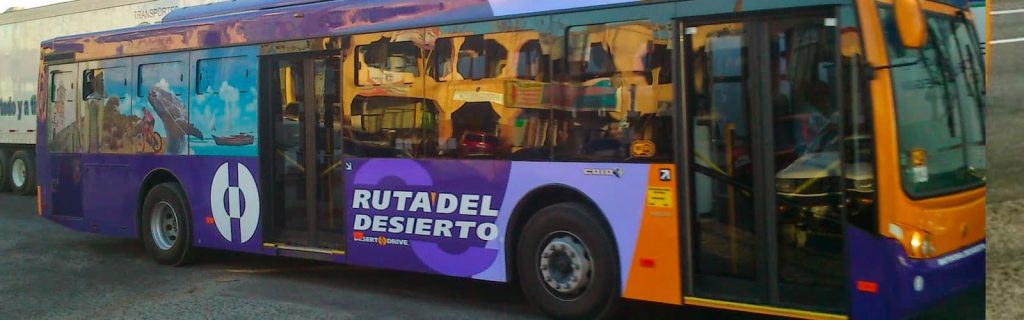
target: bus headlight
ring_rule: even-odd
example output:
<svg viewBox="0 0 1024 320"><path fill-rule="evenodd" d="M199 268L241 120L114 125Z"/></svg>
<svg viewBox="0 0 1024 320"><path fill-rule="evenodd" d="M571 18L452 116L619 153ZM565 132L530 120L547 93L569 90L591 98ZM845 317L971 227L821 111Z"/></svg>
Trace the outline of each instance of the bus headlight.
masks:
<svg viewBox="0 0 1024 320"><path fill-rule="evenodd" d="M903 225L889 224L889 233L903 244L909 256L913 258L927 258L937 252L933 244L929 233L911 226ZM909 234L909 238L904 236Z"/></svg>
<svg viewBox="0 0 1024 320"><path fill-rule="evenodd" d="M913 231L910 240L910 248L913 255L920 257L928 257L936 251L930 239L930 235L919 231Z"/></svg>

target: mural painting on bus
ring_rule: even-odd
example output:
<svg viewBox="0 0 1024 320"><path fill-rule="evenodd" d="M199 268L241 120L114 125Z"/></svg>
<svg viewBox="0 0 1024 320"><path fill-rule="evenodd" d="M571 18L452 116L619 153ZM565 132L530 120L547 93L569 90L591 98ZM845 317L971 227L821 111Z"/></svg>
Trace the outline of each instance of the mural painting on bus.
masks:
<svg viewBox="0 0 1024 320"><path fill-rule="evenodd" d="M129 68L123 64L113 63L90 63L82 71L81 98L80 109L78 113L81 145L81 153L131 153L132 129L139 119L131 114L129 79Z"/></svg>
<svg viewBox="0 0 1024 320"><path fill-rule="evenodd" d="M187 145L186 135L202 137L203 133L187 119L188 105L185 101L188 93L188 86L183 76L187 73L187 61L180 55L166 59L150 59L154 62L141 62L138 67L137 89L132 114L137 121L130 136L131 143L134 144L136 152L175 155L186 155Z"/></svg>
<svg viewBox="0 0 1024 320"><path fill-rule="evenodd" d="M498 239L499 233L497 221L509 176L510 162L466 161L422 161L406 159L352 159L346 182L346 204L351 213L348 218L352 231L348 238L349 263L463 277L472 277L487 269L498 257L500 249L487 247L487 243Z"/></svg>
<svg viewBox="0 0 1024 320"><path fill-rule="evenodd" d="M191 95L191 105L189 118L204 135L189 137L189 146L193 155L246 156L257 156L257 110L256 67L259 63L256 59L257 47L243 47L210 50L191 53L195 72L192 76L195 90Z"/></svg>

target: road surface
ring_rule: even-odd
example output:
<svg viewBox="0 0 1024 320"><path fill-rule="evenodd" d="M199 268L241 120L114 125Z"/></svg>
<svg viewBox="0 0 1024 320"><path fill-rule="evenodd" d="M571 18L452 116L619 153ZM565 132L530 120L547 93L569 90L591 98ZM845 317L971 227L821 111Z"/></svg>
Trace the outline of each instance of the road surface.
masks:
<svg viewBox="0 0 1024 320"><path fill-rule="evenodd" d="M1024 36L1024 0L997 0L992 3L992 40L987 50L991 57L991 63L988 119L989 203L987 222L988 227L986 308L988 319L1019 319L1024 316L1024 262L1024 156L1024 138L1024 112L1022 108L1024 83Z"/></svg>

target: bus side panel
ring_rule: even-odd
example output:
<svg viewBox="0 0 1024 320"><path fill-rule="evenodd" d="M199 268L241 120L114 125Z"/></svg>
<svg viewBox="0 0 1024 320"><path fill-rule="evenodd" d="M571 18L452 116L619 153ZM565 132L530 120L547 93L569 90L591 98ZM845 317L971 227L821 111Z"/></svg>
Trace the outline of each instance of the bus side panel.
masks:
<svg viewBox="0 0 1024 320"><path fill-rule="evenodd" d="M260 197L258 182L259 170L257 157L212 157L145 155L83 155L83 162L104 164L84 170L90 184L83 188L84 193L93 199L86 211L82 226L75 229L113 236L134 237L139 234L138 199L144 199L145 194L140 194L140 189L147 176L158 170L170 172L180 183L191 211L194 244L200 247L257 253L262 253L262 241Z"/></svg>
<svg viewBox="0 0 1024 320"><path fill-rule="evenodd" d="M350 159L353 168L348 172L346 205L349 210L348 220L353 235L348 239L347 262L357 265L431 273L493 281L506 281L505 242L509 220L517 204L530 192L544 186L561 185L577 190L592 200L610 226L618 251L622 285L628 298L679 304L681 300L678 237L672 167L667 165L559 163L487 161L448 161L393 159Z"/></svg>
<svg viewBox="0 0 1024 320"><path fill-rule="evenodd" d="M347 220L353 232L347 241L347 261L351 264L392 269L503 281L505 276L480 277L482 273L502 256L500 222L508 219L507 207L513 206L504 193L509 180L510 161L441 161L401 159L368 159L350 158L351 167L346 176L346 198ZM404 196L405 200L398 200L398 195Z"/></svg>
<svg viewBox="0 0 1024 320"><path fill-rule="evenodd" d="M181 157L182 161L167 161L166 165L178 172L181 179L192 210L193 240L196 246L208 248L255 253L265 253L262 246L263 240L262 220L263 211L260 206L262 194L259 184L260 171L258 157L228 157L212 156L196 157Z"/></svg>

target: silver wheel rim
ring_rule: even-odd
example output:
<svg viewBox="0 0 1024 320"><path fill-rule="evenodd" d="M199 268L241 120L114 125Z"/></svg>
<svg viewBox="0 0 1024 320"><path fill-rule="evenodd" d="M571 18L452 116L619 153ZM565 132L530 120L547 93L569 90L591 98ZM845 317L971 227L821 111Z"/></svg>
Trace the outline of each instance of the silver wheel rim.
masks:
<svg viewBox="0 0 1024 320"><path fill-rule="evenodd" d="M14 159L11 172L12 180L14 182L15 186L19 188L23 186L27 179L27 167L23 159Z"/></svg>
<svg viewBox="0 0 1024 320"><path fill-rule="evenodd" d="M588 250L579 238L572 233L561 231L549 235L541 250L538 268L545 284L546 289L555 296L564 300L570 300L579 297L589 286L594 267Z"/></svg>
<svg viewBox="0 0 1024 320"><path fill-rule="evenodd" d="M165 201L161 201L154 206L151 213L151 219L150 223L151 229L151 235L157 247L162 250L168 250L177 242L179 235L179 220L176 212L170 204Z"/></svg>

